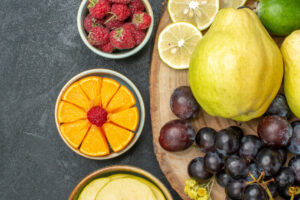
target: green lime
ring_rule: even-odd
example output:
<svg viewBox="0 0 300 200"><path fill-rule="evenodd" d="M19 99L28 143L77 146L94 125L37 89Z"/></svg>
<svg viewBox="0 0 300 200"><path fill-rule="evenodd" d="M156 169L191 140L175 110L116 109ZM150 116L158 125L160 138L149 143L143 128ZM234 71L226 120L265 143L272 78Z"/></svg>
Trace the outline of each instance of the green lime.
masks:
<svg viewBox="0 0 300 200"><path fill-rule="evenodd" d="M299 29L300 29L300 0L260 0L259 4L258 5L258 14L262 22L269 32L274 35L281 36L285 36L289 34L293 31Z"/></svg>

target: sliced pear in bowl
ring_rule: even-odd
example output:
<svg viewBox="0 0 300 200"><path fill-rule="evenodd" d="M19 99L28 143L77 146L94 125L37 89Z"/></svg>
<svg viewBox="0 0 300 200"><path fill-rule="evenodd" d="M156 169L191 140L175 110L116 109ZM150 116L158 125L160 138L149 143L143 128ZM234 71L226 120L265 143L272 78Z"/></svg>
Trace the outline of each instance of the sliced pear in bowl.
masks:
<svg viewBox="0 0 300 200"><path fill-rule="evenodd" d="M121 178L113 180L99 190L95 199L96 200L142 200L140 199L147 200L156 200L155 196L151 189L145 184L144 184L137 180L132 178Z"/></svg>
<svg viewBox="0 0 300 200"><path fill-rule="evenodd" d="M100 179L96 179L91 182L86 186L85 187L80 194L78 200L95 200L97 194L99 190L105 186L111 179L109 178L98 178Z"/></svg>

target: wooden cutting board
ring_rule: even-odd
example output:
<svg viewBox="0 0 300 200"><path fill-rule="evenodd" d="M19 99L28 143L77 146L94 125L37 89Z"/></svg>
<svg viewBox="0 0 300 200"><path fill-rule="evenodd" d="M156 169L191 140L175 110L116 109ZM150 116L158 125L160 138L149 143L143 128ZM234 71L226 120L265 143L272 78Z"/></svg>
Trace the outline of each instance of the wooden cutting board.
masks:
<svg viewBox="0 0 300 200"><path fill-rule="evenodd" d="M185 85L189 85L188 78L188 70L176 70L172 69L163 63L160 59L157 49L158 38L159 34L171 21L164 5L164 10L162 14L156 35L155 43L152 57L150 81L150 95L151 115L153 135L153 142L156 156L162 170L171 185L183 199L189 199L184 193L185 180L189 178L187 171L187 167L190 161L195 157L204 156L204 155L199 149L192 147L184 151L176 153L168 152L161 148L158 140L161 127L167 122L176 118L176 116L171 112L169 104L171 94L175 88ZM203 127L211 127L218 131L231 125L240 125L246 134L256 134L258 120L253 120L246 123L240 123L230 120L211 116L202 110L195 120L191 121L196 131ZM215 184L213 189L212 198L215 200L225 200L225 194L223 188ZM257 5L255 0L249 0L246 6L255 9L256 5ZM282 41L282 38L275 38L275 41L280 45Z"/></svg>

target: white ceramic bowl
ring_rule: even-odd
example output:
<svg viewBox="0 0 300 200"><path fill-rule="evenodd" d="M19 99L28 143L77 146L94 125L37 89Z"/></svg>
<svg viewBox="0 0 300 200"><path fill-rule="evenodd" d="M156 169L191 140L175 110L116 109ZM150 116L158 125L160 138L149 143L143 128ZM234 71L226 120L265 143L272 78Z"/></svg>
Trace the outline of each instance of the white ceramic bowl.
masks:
<svg viewBox="0 0 300 200"><path fill-rule="evenodd" d="M145 179L151 182L159 188L164 195L166 199L167 200L173 200L173 199L169 191L163 184L163 183L151 174L148 172L139 168L130 166L122 165L118 165L116 166L112 166L101 169L94 172L89 175L82 180L77 185L73 190L69 197L69 200L77 200L84 187L89 183L95 179L100 178L106 177L111 175L118 174L122 173L134 175Z"/></svg>
<svg viewBox="0 0 300 200"><path fill-rule="evenodd" d="M129 50L125 50L120 52L114 53L106 53L96 48L89 43L87 39L87 34L84 28L83 23L84 19L86 16L88 11L87 6L89 1L87 0L82 0L82 1L79 8L77 16L77 24L79 33L83 41L88 48L98 55L108 58L113 59L120 59L125 58L131 56L135 54L143 48L149 40L153 31L154 24L154 20L153 11L151 6L148 0L142 0L145 6L146 12L150 15L152 19L150 27L147 30L147 32L143 42L134 48Z"/></svg>
<svg viewBox="0 0 300 200"><path fill-rule="evenodd" d="M123 75L117 72L111 70L98 68L100 69L92 69L81 73L75 76L64 85L58 96L55 107L55 120L56 126L60 136L68 147L76 153L82 156L90 159L99 160L104 160L114 158L121 155L127 151L136 143L142 132L144 126L145 120L145 111L144 102L141 95L139 91L132 81ZM139 123L137 128L135 132L135 136L125 149L119 152L113 152L107 156L103 156L95 157L86 155L82 153L77 149L76 149L69 144L63 136L60 130L59 125L57 113L58 105L61 100L62 96L66 90L71 84L85 77L89 76L93 76L93 75L101 77L107 77L113 79L117 81L122 85L126 86L130 90L134 96L136 100L136 106L139 112Z"/></svg>

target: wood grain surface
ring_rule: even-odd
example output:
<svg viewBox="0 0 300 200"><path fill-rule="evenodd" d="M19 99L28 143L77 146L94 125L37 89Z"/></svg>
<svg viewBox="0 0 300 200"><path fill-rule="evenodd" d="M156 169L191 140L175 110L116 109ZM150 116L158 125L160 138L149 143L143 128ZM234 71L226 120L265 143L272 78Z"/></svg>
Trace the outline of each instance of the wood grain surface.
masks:
<svg viewBox="0 0 300 200"><path fill-rule="evenodd" d="M192 147L184 151L176 153L168 152L162 149L158 141L161 127L167 122L176 118L176 116L171 112L169 104L171 94L175 88L184 85L189 85L188 78L188 70L174 70L169 67L160 60L157 49L158 36L165 26L171 23L168 13L165 7L164 7L156 35L155 44L152 57L150 81L151 115L153 134L153 142L156 156L162 170L171 185L183 199L189 199L184 193L185 180L189 178L187 171L188 164L193 158L205 155L199 149ZM204 111L202 109L197 119L191 121L196 131L203 127L212 127L218 131L231 125L237 125L241 127L246 134L256 134L258 119L245 123L239 123L232 120L210 116ZM218 184L214 184L212 195L213 200L221 200L225 199L225 194L223 189ZM255 9L257 4L256 0L249 0L246 6ZM279 46L284 38L274 38Z"/></svg>

